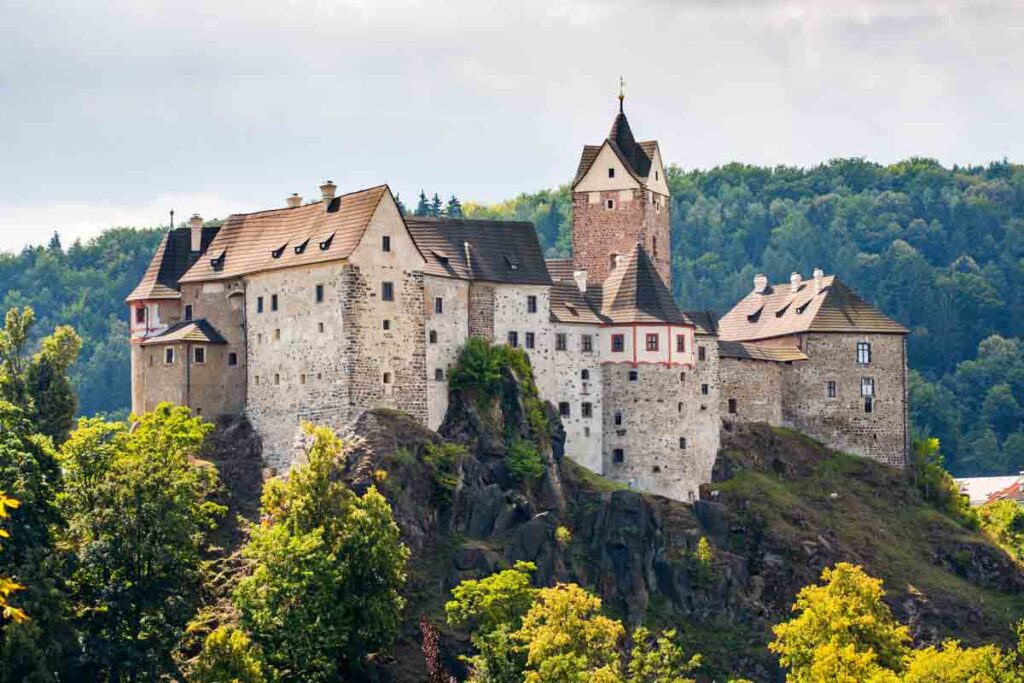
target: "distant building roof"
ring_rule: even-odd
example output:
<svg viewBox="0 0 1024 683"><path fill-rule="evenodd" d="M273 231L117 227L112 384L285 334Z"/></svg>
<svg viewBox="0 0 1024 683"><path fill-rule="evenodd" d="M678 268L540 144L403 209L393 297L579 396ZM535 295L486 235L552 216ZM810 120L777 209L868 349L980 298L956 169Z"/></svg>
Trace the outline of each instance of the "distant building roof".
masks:
<svg viewBox="0 0 1024 683"><path fill-rule="evenodd" d="M572 258L559 258L557 259L546 259L545 263L548 271L553 281L565 280L569 280L573 279L575 270Z"/></svg>
<svg viewBox="0 0 1024 683"><path fill-rule="evenodd" d="M185 282L224 279L261 271L327 262L347 258L359 243L380 201L389 191L386 184L332 198L325 209L323 201L292 208L284 208L229 216L204 256L179 280Z"/></svg>
<svg viewBox="0 0 1024 683"><path fill-rule="evenodd" d="M988 497L987 502L993 502L1001 500L1010 500L1018 502L1024 502L1024 490L1022 490L1022 483L1019 479L1006 487L992 493Z"/></svg>
<svg viewBox="0 0 1024 683"><path fill-rule="evenodd" d="M976 506L981 505L989 501L991 496L1007 489L1018 483L1021 478L1018 474L1011 476L1000 476L957 478L956 481L960 488L961 493L967 495L971 505Z"/></svg>
<svg viewBox="0 0 1024 683"><path fill-rule="evenodd" d="M770 286L762 293L751 292L719 321L719 333L722 339L737 341L750 341L810 332L846 332L907 334L907 329L882 313L864 300L835 276L823 276L820 291L816 291L815 279L803 280L794 293L789 284Z"/></svg>
<svg viewBox="0 0 1024 683"><path fill-rule="evenodd" d="M416 244L426 260L424 272L428 274L470 280L481 280L499 283L549 285L553 283L548 273L534 226L528 222L412 217L406 217L406 224Z"/></svg>
<svg viewBox="0 0 1024 683"><path fill-rule="evenodd" d="M127 302L161 299L176 299L180 297L179 279L188 269L198 261L203 252L191 252L191 227L180 227L168 232L161 241L140 283L126 298ZM204 251L213 240L219 231L219 227L204 227L202 231L201 247Z"/></svg>
<svg viewBox="0 0 1024 683"><path fill-rule="evenodd" d="M203 319L181 322L173 325L163 332L142 342L142 345L161 344L184 342L195 343L224 344L228 342L210 323Z"/></svg>
<svg viewBox="0 0 1024 683"><path fill-rule="evenodd" d="M723 340L718 340L719 357L772 362L788 362L808 360L808 356L795 346L789 346L781 347L761 345L750 342L739 342Z"/></svg>

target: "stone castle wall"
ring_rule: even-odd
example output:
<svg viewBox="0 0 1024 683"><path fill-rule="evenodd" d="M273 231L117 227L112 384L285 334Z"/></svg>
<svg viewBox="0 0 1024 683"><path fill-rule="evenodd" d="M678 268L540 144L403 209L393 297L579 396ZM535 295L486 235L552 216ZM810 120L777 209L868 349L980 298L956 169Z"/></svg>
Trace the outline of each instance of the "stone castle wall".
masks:
<svg viewBox="0 0 1024 683"><path fill-rule="evenodd" d="M469 304L468 321L469 335L478 336L490 339L494 338L494 284L486 282L470 282L469 287Z"/></svg>
<svg viewBox="0 0 1024 683"><path fill-rule="evenodd" d="M723 420L731 422L763 422L777 426L782 425L783 368L787 367L780 363L723 357L720 361L721 372L721 398L719 410ZM735 413L730 412L730 400L734 401Z"/></svg>
<svg viewBox="0 0 1024 683"><path fill-rule="evenodd" d="M610 272L610 254L626 255L638 241L644 244L661 278L667 285L671 286L668 198L642 189L573 192L573 262L576 269L585 269L591 282L602 282ZM615 204L613 209L606 208L610 199Z"/></svg>
<svg viewBox="0 0 1024 683"><path fill-rule="evenodd" d="M437 430L442 421L448 408L448 373L457 360L459 351L469 336L469 298L470 286L469 281L426 275L424 279L424 300L426 347L427 427ZM442 303L442 313L436 313L435 300L440 296Z"/></svg>

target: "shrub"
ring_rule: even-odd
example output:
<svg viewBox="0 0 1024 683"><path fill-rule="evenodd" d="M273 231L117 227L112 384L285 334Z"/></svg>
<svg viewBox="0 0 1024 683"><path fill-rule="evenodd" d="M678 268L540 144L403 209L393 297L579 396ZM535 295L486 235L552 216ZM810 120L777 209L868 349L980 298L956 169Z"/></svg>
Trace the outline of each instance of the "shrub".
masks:
<svg viewBox="0 0 1024 683"><path fill-rule="evenodd" d="M944 459L940 451L940 443L938 439L927 438L914 441L911 456L914 481L924 499L965 526L978 529L978 517L960 491L957 483L944 467Z"/></svg>
<svg viewBox="0 0 1024 683"><path fill-rule="evenodd" d="M539 478L544 472L544 465L540 454L536 446L528 440L514 437L508 445L506 459L507 466L511 474L516 478L530 480Z"/></svg>
<svg viewBox="0 0 1024 683"><path fill-rule="evenodd" d="M572 533L567 527L559 525L555 531L555 538L560 547L567 547L570 543L572 539Z"/></svg>
<svg viewBox="0 0 1024 683"><path fill-rule="evenodd" d="M468 455L466 449L461 445L449 443L436 444L428 443L424 448L423 461L428 470L438 492L437 497L440 502L450 502L452 495L460 480L459 471L459 462Z"/></svg>

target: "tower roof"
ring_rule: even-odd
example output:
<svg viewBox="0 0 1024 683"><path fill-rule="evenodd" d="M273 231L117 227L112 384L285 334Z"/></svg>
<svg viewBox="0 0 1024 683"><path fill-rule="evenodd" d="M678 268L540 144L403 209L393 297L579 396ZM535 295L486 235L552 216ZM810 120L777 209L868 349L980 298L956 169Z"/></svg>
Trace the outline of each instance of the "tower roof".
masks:
<svg viewBox="0 0 1024 683"><path fill-rule="evenodd" d="M615 118L604 144L608 144L626 167L627 171L639 181L644 182L650 173L652 162L657 146L657 141L636 141L620 101L620 109ZM604 145L585 145L573 184L574 186L580 182L589 170Z"/></svg>
<svg viewBox="0 0 1024 683"><path fill-rule="evenodd" d="M620 262L603 284L602 313L615 323L657 323L692 324L681 312L642 245L637 243L628 254L620 257Z"/></svg>

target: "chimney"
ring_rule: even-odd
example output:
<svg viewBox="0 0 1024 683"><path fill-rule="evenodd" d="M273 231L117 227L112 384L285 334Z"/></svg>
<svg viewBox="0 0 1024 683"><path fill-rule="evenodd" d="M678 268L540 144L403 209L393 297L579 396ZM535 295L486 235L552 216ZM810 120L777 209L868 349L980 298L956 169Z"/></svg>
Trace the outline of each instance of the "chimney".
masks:
<svg viewBox="0 0 1024 683"><path fill-rule="evenodd" d="M573 275L576 285L581 293L585 293L587 290L587 270L574 270Z"/></svg>
<svg viewBox="0 0 1024 683"><path fill-rule="evenodd" d="M293 193L291 196L287 197L287 206L290 208L297 208L301 205L302 201L302 197L296 193Z"/></svg>
<svg viewBox="0 0 1024 683"><path fill-rule="evenodd" d="M334 198L337 187L331 180L326 180L320 187L322 198L325 203L329 203Z"/></svg>
<svg viewBox="0 0 1024 683"><path fill-rule="evenodd" d="M199 213L194 213L190 218L189 222L191 234L191 252L198 252L202 250L202 230L203 220Z"/></svg>
<svg viewBox="0 0 1024 683"><path fill-rule="evenodd" d="M801 274L797 272L793 272L790 277L791 292L797 292L800 287L802 282L802 278Z"/></svg>
<svg viewBox="0 0 1024 683"><path fill-rule="evenodd" d="M768 280L766 275L758 273L754 278L754 293L760 294L764 294L766 292L768 285Z"/></svg>
<svg viewBox="0 0 1024 683"><path fill-rule="evenodd" d="M824 273L821 268L815 268L813 272L814 284L816 294L821 292L823 288L823 283Z"/></svg>

